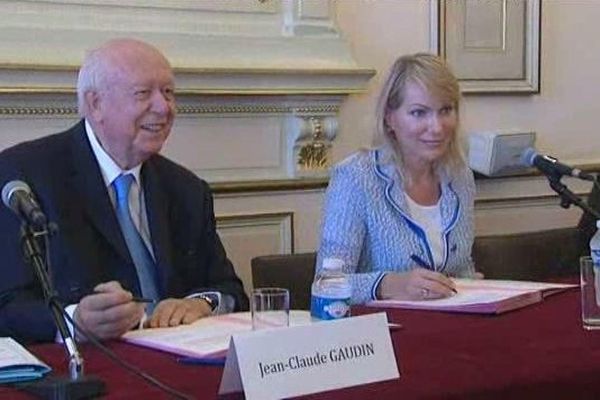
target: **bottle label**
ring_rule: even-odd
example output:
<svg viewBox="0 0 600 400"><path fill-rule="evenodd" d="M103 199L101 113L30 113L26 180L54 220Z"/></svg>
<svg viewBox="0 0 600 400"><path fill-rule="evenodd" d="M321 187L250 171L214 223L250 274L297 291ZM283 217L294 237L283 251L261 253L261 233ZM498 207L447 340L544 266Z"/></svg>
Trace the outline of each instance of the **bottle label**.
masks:
<svg viewBox="0 0 600 400"><path fill-rule="evenodd" d="M600 249L594 249L592 250L591 251L591 256L592 260L595 265L600 265Z"/></svg>
<svg viewBox="0 0 600 400"><path fill-rule="evenodd" d="M350 316L350 298L329 298L316 296L312 296L311 301L311 316L318 319L325 320L330 320L348 317Z"/></svg>

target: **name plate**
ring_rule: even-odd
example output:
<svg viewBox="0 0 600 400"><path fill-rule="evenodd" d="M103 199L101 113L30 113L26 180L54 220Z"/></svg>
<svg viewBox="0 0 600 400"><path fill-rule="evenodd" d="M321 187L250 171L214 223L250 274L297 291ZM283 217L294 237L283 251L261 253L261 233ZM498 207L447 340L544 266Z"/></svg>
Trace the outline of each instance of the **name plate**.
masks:
<svg viewBox="0 0 600 400"><path fill-rule="evenodd" d="M377 313L368 315L287 328L279 328L255 331L243 334L234 334L230 342L227 358L219 391L220 394L244 391L246 399L277 399L302 395L398 378L399 373L387 323L386 313Z"/></svg>

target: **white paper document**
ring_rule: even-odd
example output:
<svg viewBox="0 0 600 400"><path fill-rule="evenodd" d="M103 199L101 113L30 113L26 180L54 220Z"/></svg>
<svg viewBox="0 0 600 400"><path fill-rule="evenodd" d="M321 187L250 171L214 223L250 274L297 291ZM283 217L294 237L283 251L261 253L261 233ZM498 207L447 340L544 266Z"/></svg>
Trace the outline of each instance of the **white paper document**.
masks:
<svg viewBox="0 0 600 400"><path fill-rule="evenodd" d="M49 366L42 362L12 338L8 337L0 337L0 384L25 381L41 378L52 369Z"/></svg>
<svg viewBox="0 0 600 400"><path fill-rule="evenodd" d="M418 300L413 301L403 300L378 300L369 302L367 306L378 307L405 308L412 309L492 314L498 314L527 306L542 301L544 297L577 286L572 284L550 283L526 281L473 279L458 279L454 278L457 293L447 298Z"/></svg>
<svg viewBox="0 0 600 400"><path fill-rule="evenodd" d="M135 344L181 355L192 357L225 357L232 334L252 331L251 312L245 312L241 313L234 313L202 318L191 324L168 328L143 329L131 331L122 336L122 340ZM309 311L290 310L290 326L307 325L311 323Z"/></svg>

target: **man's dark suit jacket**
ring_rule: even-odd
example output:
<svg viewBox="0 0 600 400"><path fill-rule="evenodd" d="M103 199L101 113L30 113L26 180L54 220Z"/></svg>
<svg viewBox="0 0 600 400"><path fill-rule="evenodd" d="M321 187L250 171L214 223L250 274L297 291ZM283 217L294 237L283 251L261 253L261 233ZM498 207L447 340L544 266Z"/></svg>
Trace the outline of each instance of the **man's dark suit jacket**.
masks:
<svg viewBox="0 0 600 400"><path fill-rule="evenodd" d="M83 120L67 131L15 146L0 152L0 184L17 179L28 183L50 221L58 223L59 233L51 239L51 273L54 286L64 304L73 304L92 292L94 285L116 279L127 289L139 295L140 290L134 265L131 259L99 168L86 135ZM212 197L208 185L188 170L161 156L155 155L143 164L141 174L148 220L162 298L180 298L199 291L215 290L232 296L236 302L236 310L248 309L248 299L216 232ZM12 336L22 341L53 341L57 330L42 299L40 287L31 267L23 261L19 237L20 221L7 207L0 207L0 336Z"/></svg>

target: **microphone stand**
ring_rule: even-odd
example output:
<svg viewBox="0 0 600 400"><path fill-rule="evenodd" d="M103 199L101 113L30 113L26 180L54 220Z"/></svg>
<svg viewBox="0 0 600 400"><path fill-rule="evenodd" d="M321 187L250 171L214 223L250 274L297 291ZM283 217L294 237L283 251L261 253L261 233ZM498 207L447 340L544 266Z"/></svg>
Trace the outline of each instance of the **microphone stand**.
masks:
<svg viewBox="0 0 600 400"><path fill-rule="evenodd" d="M56 229L56 225L49 224L40 230L36 230L30 225L24 222L21 228L21 237L24 256L28 263L32 266L42 288L44 299L50 309L53 318L65 346L69 360L69 377L51 377L23 386L23 389L42 397L55 400L60 399L79 399L95 397L99 396L105 392L105 384L97 378L84 376L84 361L71 334L64 317L64 308L52 286L51 280L48 273L48 265L42 254L39 244L38 239L44 237L46 246L50 246L48 238Z"/></svg>
<svg viewBox="0 0 600 400"><path fill-rule="evenodd" d="M595 217L596 220L600 220L600 213L591 207L584 201L574 193L565 185L560 181L560 176L548 175L547 178L550 184L550 187L557 193L558 193L561 199L560 206L563 208L568 209L571 204L575 204L579 208ZM597 180L594 178L594 184L597 184Z"/></svg>

